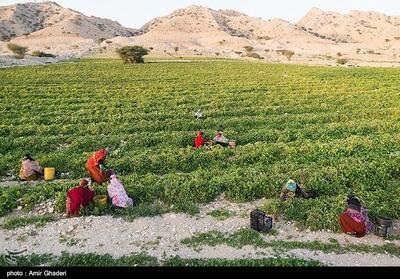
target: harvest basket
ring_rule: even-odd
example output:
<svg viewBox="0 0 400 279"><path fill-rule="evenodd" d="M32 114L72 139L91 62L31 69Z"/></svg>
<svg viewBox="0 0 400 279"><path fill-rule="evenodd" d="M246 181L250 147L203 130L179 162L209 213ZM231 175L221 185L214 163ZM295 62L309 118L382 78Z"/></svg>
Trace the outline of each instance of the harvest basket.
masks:
<svg viewBox="0 0 400 279"><path fill-rule="evenodd" d="M250 214L250 227L255 230L261 232L267 232L272 229L273 222L272 217L266 215L263 211L256 209L257 210L253 210Z"/></svg>
<svg viewBox="0 0 400 279"><path fill-rule="evenodd" d="M381 216L380 216L378 217L377 217L375 229L375 234L382 237L388 237L392 232L392 230L393 220L389 218Z"/></svg>
<svg viewBox="0 0 400 279"><path fill-rule="evenodd" d="M45 168L44 171L44 180L47 181L51 181L55 179L55 168Z"/></svg>
<svg viewBox="0 0 400 279"><path fill-rule="evenodd" d="M107 196L105 195L98 195L93 198L94 202L97 207L105 207L107 204Z"/></svg>

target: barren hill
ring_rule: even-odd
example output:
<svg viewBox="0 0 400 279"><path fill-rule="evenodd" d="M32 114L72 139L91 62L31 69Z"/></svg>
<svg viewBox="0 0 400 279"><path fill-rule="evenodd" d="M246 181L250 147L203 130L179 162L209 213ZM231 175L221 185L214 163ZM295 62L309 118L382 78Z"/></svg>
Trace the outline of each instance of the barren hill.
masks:
<svg viewBox="0 0 400 279"><path fill-rule="evenodd" d="M56 54L80 56L91 55L115 55L115 49L124 45L142 45L150 49L153 56L170 57L196 56L256 59L269 62L328 64L336 64L337 59L342 58L355 64L382 63L397 64L397 58L400 54L400 17L386 15L374 12L353 11L346 15L334 12L326 12L316 8L312 9L296 24L280 19L265 20L249 16L233 10L215 10L205 7L193 5L177 10L166 16L155 18L139 29L125 28L118 23L110 20L86 16L76 11L62 7L53 2L35 4L31 3L0 7L0 35L5 42L0 42L0 54L10 54L6 47L6 40L29 47L30 51L39 50Z"/></svg>
<svg viewBox="0 0 400 279"><path fill-rule="evenodd" d="M5 41L11 40L11 42L27 46L32 50L40 50L60 54L71 52L79 53L87 51L90 47L94 47L97 41L118 36L131 36L132 32L118 23L112 20L95 17L89 17L71 9L64 8L53 2L44 2L42 3L26 3L0 7L0 38Z"/></svg>
<svg viewBox="0 0 400 279"><path fill-rule="evenodd" d="M44 35L52 36L53 35L76 35L85 38L97 39L104 38L109 38L117 36L130 36L131 32L127 29L123 27L118 23L107 19L103 19L96 17L89 17L70 9L64 8L53 2L44 2L42 3L31 3L11 5L11 6L0 7L0 37L4 40L25 35L29 37L38 37Z"/></svg>
<svg viewBox="0 0 400 279"><path fill-rule="evenodd" d="M389 16L380 13L369 11L352 11L346 15L334 12L326 12L316 8L312 8L306 16L301 19L298 25L309 32L323 37L344 42L355 43L366 43L372 41L376 43L388 42L400 39L400 17L394 16Z"/></svg>
<svg viewBox="0 0 400 279"><path fill-rule="evenodd" d="M157 18L151 21L138 30L132 38L116 38L112 40L115 47L127 44L140 44L150 48L155 55L182 56L208 56L239 57L256 57L267 60L282 57L279 53L268 51L273 50L281 50L293 47L297 49L302 42L307 42L311 48L318 44L323 44L324 40L315 36L295 25L280 19L275 19L266 21L259 18L255 18L232 10L215 10L200 6L193 5L183 9L179 9L167 16ZM246 51L250 46L252 51Z"/></svg>

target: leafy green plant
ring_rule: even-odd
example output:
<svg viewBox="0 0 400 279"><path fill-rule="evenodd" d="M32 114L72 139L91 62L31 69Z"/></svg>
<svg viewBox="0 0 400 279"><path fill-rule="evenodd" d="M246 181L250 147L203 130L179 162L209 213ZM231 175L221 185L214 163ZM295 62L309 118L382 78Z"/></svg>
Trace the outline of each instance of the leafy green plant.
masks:
<svg viewBox="0 0 400 279"><path fill-rule="evenodd" d="M23 227L31 224L35 224L37 226L42 226L49 222L53 222L57 220L57 218L53 216L28 216L26 217L19 217L9 218L5 220L1 226L1 228L5 229L10 230L20 227Z"/></svg>
<svg viewBox="0 0 400 279"><path fill-rule="evenodd" d="M164 266L180 267L184 266L197 267L237 267L241 266L248 267L261 267L284 266L323 266L323 264L317 261L310 261L301 259L289 258L277 258L255 259L237 259L233 260L221 259L184 259L179 257L171 258L164 262Z"/></svg>
<svg viewBox="0 0 400 279"><path fill-rule="evenodd" d="M177 256L168 258L160 261L156 258L143 253L118 258L114 258L110 255L82 254L71 254L64 252L58 257L47 254L40 255L36 254L25 256L18 256L16 262L18 266L33 267L43 265L57 267L63 266L66 267L78 267L82 266L89 267L107 267L124 266L131 267L135 266L144 267L164 266L168 267L201 266L249 266L322 266L323 264L319 262L293 258L277 258L255 259L238 259L234 260L220 259L185 259ZM0 254L0 266L9 266L4 257Z"/></svg>
<svg viewBox="0 0 400 279"><path fill-rule="evenodd" d="M166 213L169 210L159 203L150 204L142 203L141 203L137 205L137 206L125 209L122 209L116 210L111 214L114 216L119 216L123 217L126 221L131 221L139 217L152 217Z"/></svg>
<svg viewBox="0 0 400 279"><path fill-rule="evenodd" d="M227 245L239 249L247 245L260 248L265 248L269 247L279 252L283 252L295 249L305 249L315 251L321 251L327 253L333 252L337 254L343 254L351 252L386 254L390 254L394 256L400 255L400 252L397 245L391 243L383 245L371 245L359 244L342 245L337 241L322 242L316 241L309 242L307 241L302 242L298 241L270 240L267 241L263 239L262 234L250 229L244 228L232 233L227 234L217 231L212 231L205 233L198 233L190 238L183 239L181 243L196 250L199 250L204 247L207 246Z"/></svg>
<svg viewBox="0 0 400 279"><path fill-rule="evenodd" d="M213 217L218 220L222 221L227 219L233 216L235 216L235 214L234 212L221 208L223 209L217 209L210 212L206 215L209 215Z"/></svg>

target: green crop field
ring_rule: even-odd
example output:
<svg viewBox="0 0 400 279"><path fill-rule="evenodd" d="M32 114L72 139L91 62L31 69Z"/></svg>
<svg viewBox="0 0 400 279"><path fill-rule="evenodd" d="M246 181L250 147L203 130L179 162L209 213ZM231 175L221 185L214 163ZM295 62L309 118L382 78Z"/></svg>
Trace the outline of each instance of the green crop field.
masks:
<svg viewBox="0 0 400 279"><path fill-rule="evenodd" d="M71 180L37 187L12 187L0 189L0 214L4 215L17 205L17 200L22 198L26 204L33 204L50 197L65 198L65 189L76 184L81 177L86 177L85 163L89 155L99 148L110 146L114 151L107 163L120 175L128 192L144 204L157 200L177 211L192 212L198 204L210 202L224 192L229 200L240 202L267 197L265 208L269 213L283 212L287 218L312 229L338 229L338 216L344 208L346 195L352 193L358 194L373 217L382 214L395 218L400 218L400 187L397 179L400 175L400 69L338 68L266 64L237 61L205 61L157 63L148 63L141 65L125 65L116 60L83 60L77 63L0 69L0 175L4 177L18 174L22 156L30 152L42 165L55 167L59 178ZM237 140L238 149L193 150L193 141L198 129L203 129L208 136L213 136L216 130L222 129L227 137ZM315 200L295 200L283 203L276 200L282 187L289 178L295 179L307 189L314 189L321 195ZM199 107L205 111L206 118L200 122L192 116Z"/></svg>

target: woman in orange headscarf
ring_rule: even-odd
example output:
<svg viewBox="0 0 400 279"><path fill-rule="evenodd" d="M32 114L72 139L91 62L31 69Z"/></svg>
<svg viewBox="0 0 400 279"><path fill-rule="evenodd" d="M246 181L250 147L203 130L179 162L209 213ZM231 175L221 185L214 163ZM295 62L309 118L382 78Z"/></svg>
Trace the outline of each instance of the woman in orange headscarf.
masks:
<svg viewBox="0 0 400 279"><path fill-rule="evenodd" d="M94 153L88 158L86 166L89 174L93 182L94 182L100 185L108 181L108 178L106 172L105 160L109 154L109 150L107 149L102 149Z"/></svg>

